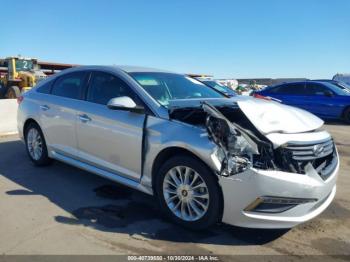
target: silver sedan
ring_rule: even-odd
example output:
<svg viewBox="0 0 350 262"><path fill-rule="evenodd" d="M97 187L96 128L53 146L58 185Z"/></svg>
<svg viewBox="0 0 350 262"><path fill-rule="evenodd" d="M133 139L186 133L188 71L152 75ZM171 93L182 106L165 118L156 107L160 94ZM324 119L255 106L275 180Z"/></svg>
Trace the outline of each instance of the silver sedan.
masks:
<svg viewBox="0 0 350 262"><path fill-rule="evenodd" d="M320 128L323 124L320 119L303 110L260 99L238 96L231 98L187 76L155 69L128 67L86 66L63 71L43 81L19 98L18 129L30 158L37 166L48 165L54 158L133 188L155 196L163 214L176 223L194 229L202 229L220 221L233 225L260 228L289 228L319 215L331 202L335 194L337 173L339 166L337 151L330 135Z"/></svg>

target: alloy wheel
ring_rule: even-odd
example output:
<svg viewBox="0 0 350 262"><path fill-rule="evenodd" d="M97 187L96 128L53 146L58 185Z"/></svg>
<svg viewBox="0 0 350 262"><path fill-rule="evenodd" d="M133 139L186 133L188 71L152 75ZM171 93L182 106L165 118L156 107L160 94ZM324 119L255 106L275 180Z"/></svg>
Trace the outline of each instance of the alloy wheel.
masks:
<svg viewBox="0 0 350 262"><path fill-rule="evenodd" d="M43 145L41 136L36 128L32 128L28 131L27 136L27 145L30 156L35 160L39 160L41 158L43 151Z"/></svg>
<svg viewBox="0 0 350 262"><path fill-rule="evenodd" d="M187 221L195 221L204 216L208 209L209 205L209 190L204 180L197 172L190 168L185 166L177 166L170 169L166 174L163 181L163 194L165 201L171 212L181 219Z"/></svg>

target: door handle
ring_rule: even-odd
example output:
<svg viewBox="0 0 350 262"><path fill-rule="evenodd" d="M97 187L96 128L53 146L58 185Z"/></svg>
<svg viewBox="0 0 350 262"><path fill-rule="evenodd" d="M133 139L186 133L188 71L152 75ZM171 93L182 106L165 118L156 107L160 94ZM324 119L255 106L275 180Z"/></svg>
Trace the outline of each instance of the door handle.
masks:
<svg viewBox="0 0 350 262"><path fill-rule="evenodd" d="M80 121L84 123L91 121L91 119L92 118L88 117L88 115L84 114L80 114L79 117Z"/></svg>
<svg viewBox="0 0 350 262"><path fill-rule="evenodd" d="M50 107L46 105L40 105L41 110L46 111L50 109Z"/></svg>

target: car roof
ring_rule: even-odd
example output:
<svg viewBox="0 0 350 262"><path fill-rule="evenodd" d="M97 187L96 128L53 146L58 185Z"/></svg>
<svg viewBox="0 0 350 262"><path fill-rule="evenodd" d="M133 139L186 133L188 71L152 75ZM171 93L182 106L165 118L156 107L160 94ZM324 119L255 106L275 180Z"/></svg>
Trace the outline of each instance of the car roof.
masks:
<svg viewBox="0 0 350 262"><path fill-rule="evenodd" d="M316 80L307 80L303 81L296 81L280 83L268 86L263 90L269 90L282 85L293 84L301 84L310 83L310 82L323 84L328 81Z"/></svg>
<svg viewBox="0 0 350 262"><path fill-rule="evenodd" d="M165 70L153 68L147 67L135 66L123 65L119 65L117 66L113 66L111 67L116 67L124 71L129 73L136 72L157 72L172 73L172 72Z"/></svg>
<svg viewBox="0 0 350 262"><path fill-rule="evenodd" d="M147 67L136 66L122 65L113 65L109 66L99 65L87 65L83 66L80 66L74 67L63 71L67 71L86 70L104 70L108 69L111 70L118 69L128 73L139 72L155 72L174 73L166 70L165 70Z"/></svg>
<svg viewBox="0 0 350 262"><path fill-rule="evenodd" d="M309 82L314 83L318 83L322 84L326 82L337 82L339 81L324 79L325 80L319 79L321 80L311 80L301 81L289 82L279 83L271 86L269 87L281 86L279 85L294 84L298 84L311 83Z"/></svg>
<svg viewBox="0 0 350 262"><path fill-rule="evenodd" d="M146 67L135 66L119 65L104 66L102 65L85 65L83 66L78 66L66 69L59 72L53 75L52 77L56 78L66 74L80 71L89 70L113 71L121 71L127 73L145 72L160 73L168 73L179 74L177 73L176 73L164 70Z"/></svg>

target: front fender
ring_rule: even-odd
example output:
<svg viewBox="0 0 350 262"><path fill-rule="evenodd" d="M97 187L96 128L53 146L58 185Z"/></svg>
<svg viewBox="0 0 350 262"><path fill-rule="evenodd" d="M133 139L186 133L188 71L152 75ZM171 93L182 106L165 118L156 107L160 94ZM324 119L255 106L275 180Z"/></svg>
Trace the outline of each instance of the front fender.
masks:
<svg viewBox="0 0 350 262"><path fill-rule="evenodd" d="M207 164L213 171L218 171L217 165L213 160L211 156L217 149L217 145L210 140L205 129L200 127L194 126L184 123L178 121L162 119L151 116L149 115L145 129L145 137L144 160L143 165L144 165L141 183L146 186L152 187L152 171L154 163L158 155L164 150L168 148L178 148L183 149L191 153Z"/></svg>

